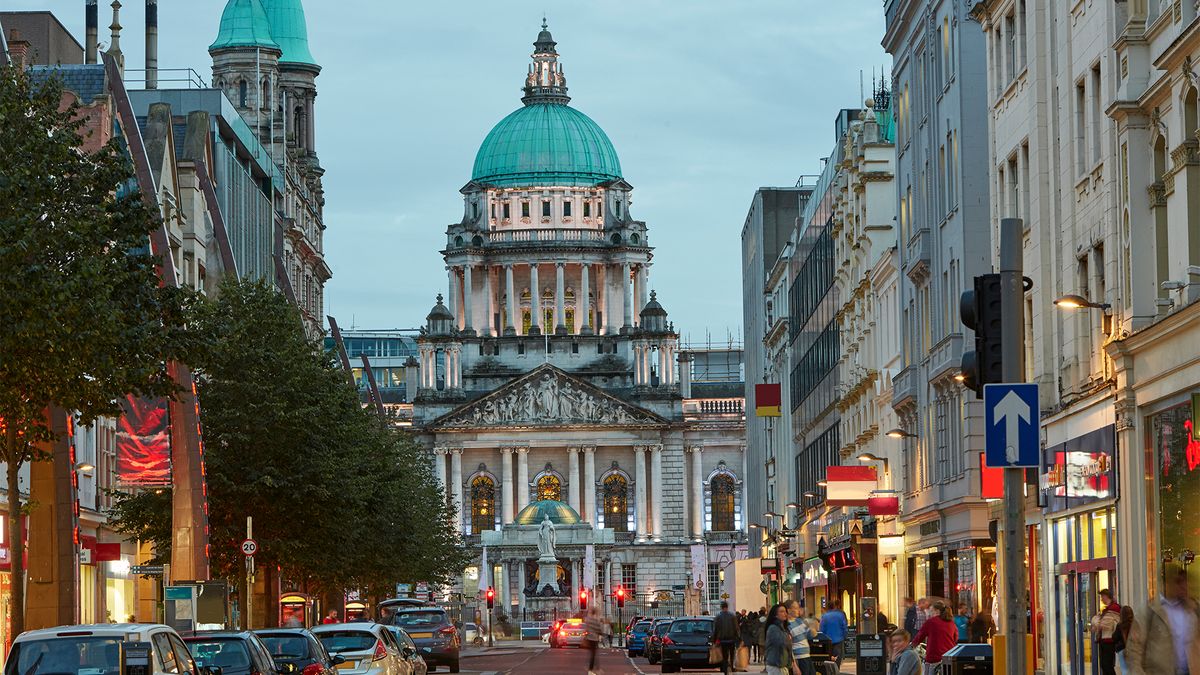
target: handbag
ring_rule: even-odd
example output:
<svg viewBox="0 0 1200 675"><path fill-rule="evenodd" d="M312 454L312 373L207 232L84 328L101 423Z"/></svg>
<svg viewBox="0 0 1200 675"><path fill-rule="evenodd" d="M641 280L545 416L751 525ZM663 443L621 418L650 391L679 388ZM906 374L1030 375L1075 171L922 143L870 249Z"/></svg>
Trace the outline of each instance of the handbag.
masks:
<svg viewBox="0 0 1200 675"><path fill-rule="evenodd" d="M719 642L714 642L709 649L709 664L722 664L723 654L721 646Z"/></svg>

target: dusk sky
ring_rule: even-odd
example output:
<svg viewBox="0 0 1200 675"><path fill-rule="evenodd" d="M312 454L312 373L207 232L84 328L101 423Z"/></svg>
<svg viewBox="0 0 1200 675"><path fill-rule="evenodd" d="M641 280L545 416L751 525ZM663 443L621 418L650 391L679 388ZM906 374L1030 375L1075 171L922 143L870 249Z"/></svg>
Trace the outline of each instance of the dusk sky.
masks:
<svg viewBox="0 0 1200 675"><path fill-rule="evenodd" d="M861 106L860 71L869 91L872 73L891 66L881 47L884 8L879 0L743 0L660 0L600 3L531 1L426 3L354 0L305 0L311 51L324 69L317 81L316 145L326 175L325 252L334 275L327 286L326 309L346 328L405 328L418 326L448 281L440 255L446 225L462 218L461 187L468 181L476 150L491 126L520 105L520 88L544 11L557 44L573 104L604 128L618 151L625 178L634 186L632 216L647 223L655 254L650 283L687 342L741 336L740 232L755 188L794 184L799 176L816 174L835 144L833 121L839 108ZM207 81L212 76L207 47L216 35L223 0L160 0L160 68L193 68ZM143 64L143 2L129 0L122 12L122 44L131 81L140 77ZM84 28L83 0L4 0L5 10L51 9L82 43ZM101 0L101 42L107 44L111 9Z"/></svg>

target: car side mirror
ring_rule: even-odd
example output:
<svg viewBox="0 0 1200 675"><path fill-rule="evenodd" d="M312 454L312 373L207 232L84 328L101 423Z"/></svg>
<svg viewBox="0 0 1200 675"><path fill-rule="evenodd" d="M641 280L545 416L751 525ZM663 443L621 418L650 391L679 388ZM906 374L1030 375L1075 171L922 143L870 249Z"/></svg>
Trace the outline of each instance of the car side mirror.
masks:
<svg viewBox="0 0 1200 675"><path fill-rule="evenodd" d="M403 655L407 658L412 658L416 654L415 650L411 648L406 646L402 650Z"/></svg>
<svg viewBox="0 0 1200 675"><path fill-rule="evenodd" d="M331 664L336 666L342 664L346 662L346 658L340 654L335 654L331 656Z"/></svg>

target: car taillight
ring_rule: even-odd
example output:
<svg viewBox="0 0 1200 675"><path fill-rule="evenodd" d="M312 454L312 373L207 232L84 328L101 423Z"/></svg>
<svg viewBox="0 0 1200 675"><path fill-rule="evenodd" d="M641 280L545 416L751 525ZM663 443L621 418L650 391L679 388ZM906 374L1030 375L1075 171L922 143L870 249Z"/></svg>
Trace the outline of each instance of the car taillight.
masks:
<svg viewBox="0 0 1200 675"><path fill-rule="evenodd" d="M663 636L661 639L662 644L665 646L673 645L674 641L669 638L669 636Z"/></svg>
<svg viewBox="0 0 1200 675"><path fill-rule="evenodd" d="M377 640L372 658L373 661L377 661L385 659L388 655L386 648L381 640L377 639Z"/></svg>
<svg viewBox="0 0 1200 675"><path fill-rule="evenodd" d="M320 663L314 663L307 666L303 668L301 675L321 675L324 669Z"/></svg>

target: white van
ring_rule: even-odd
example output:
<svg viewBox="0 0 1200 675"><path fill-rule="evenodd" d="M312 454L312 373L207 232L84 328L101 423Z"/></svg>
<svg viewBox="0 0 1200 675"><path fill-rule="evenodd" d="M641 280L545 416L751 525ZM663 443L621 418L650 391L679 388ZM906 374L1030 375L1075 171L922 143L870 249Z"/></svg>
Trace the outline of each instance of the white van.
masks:
<svg viewBox="0 0 1200 675"><path fill-rule="evenodd" d="M123 643L144 643L150 645L151 657L147 675L220 675L220 669L198 667L188 649L174 629L163 624L92 624L50 628L28 631L19 635L14 642L5 665L4 675L122 675L121 658Z"/></svg>

